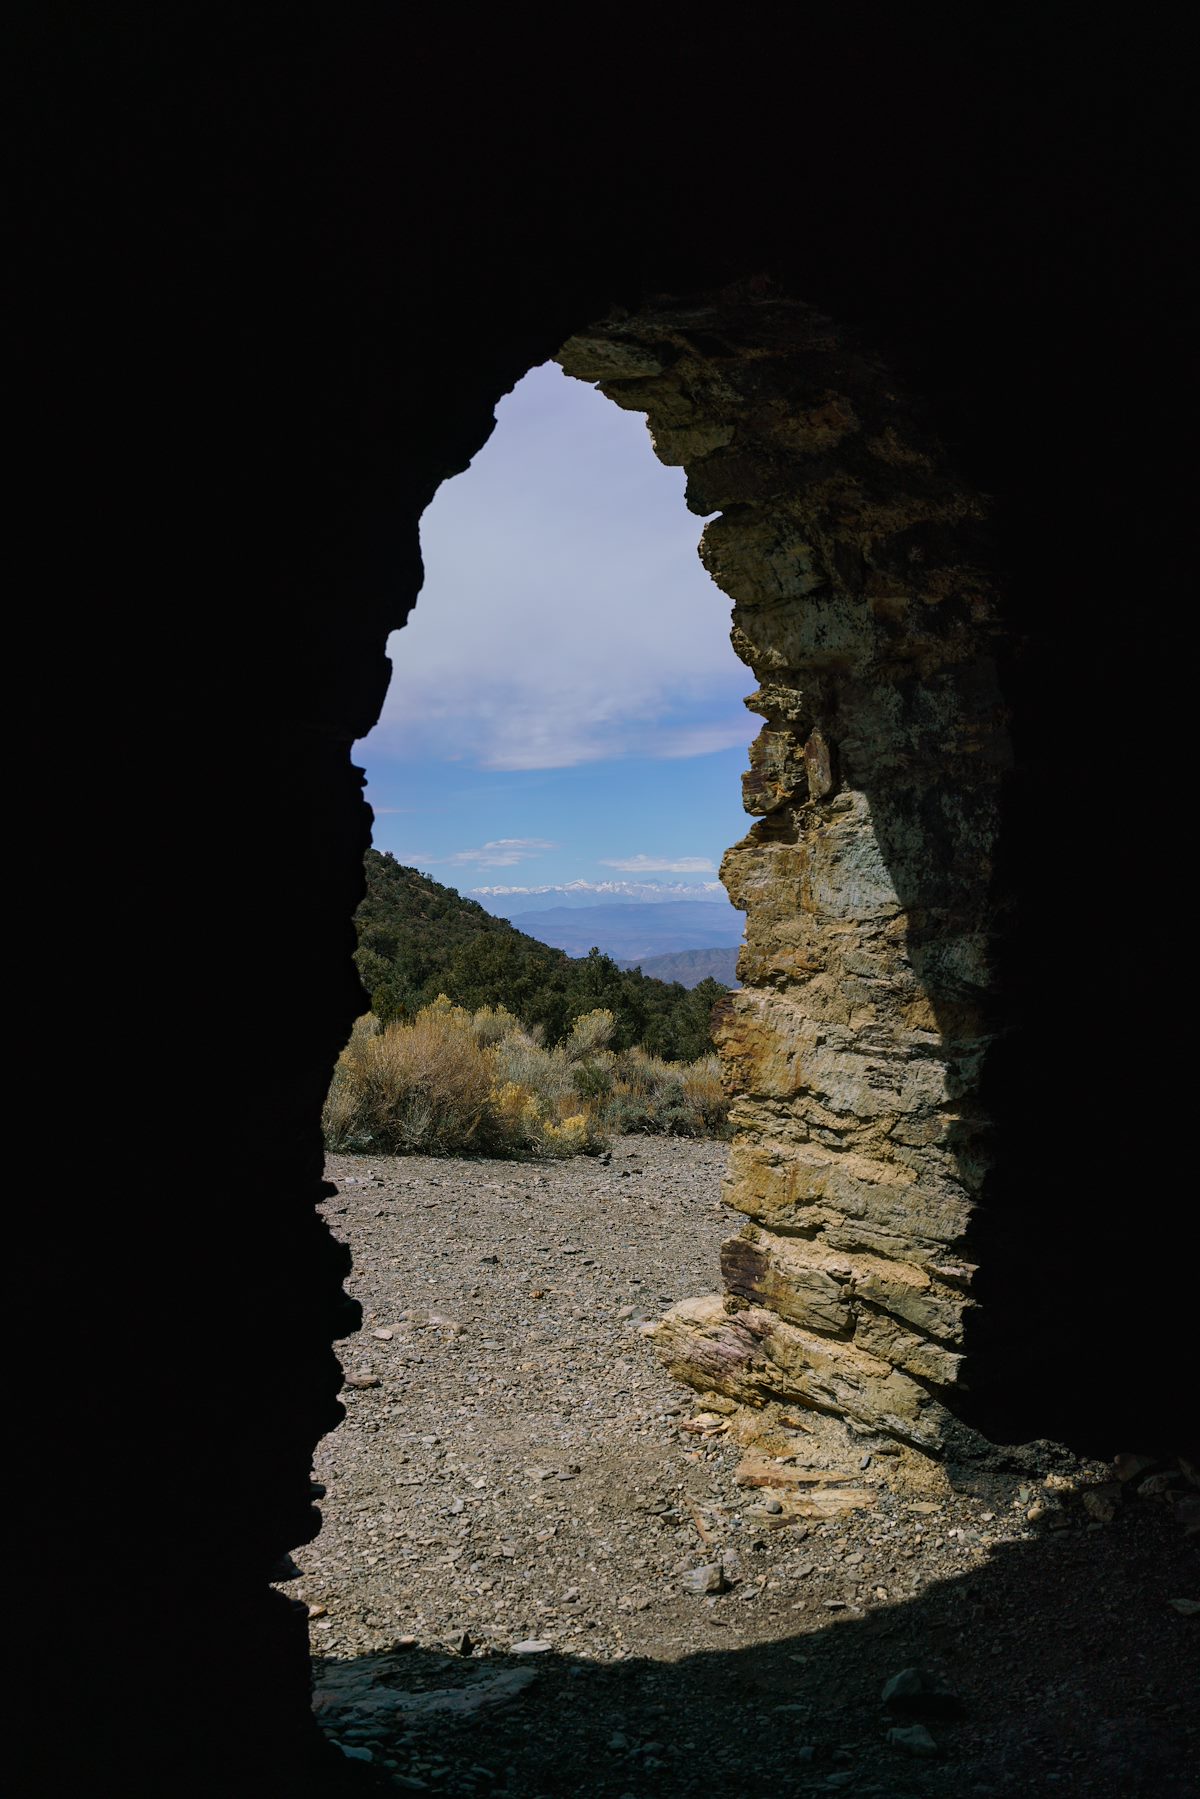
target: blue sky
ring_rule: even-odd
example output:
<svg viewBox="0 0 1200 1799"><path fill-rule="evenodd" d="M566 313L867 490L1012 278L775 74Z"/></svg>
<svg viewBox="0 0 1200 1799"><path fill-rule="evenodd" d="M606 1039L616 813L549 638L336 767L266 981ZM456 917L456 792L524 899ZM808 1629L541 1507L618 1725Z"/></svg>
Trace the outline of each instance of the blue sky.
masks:
<svg viewBox="0 0 1200 1799"><path fill-rule="evenodd" d="M695 552L702 524L683 504L684 474L655 460L644 420L549 365L531 372L500 405L494 434L465 473L442 487L421 522L426 581L408 626L389 640L394 674L380 724L355 750L367 770L377 846L463 892L485 885L537 886L571 882L705 885L714 881L721 854L747 828L737 795L747 747L759 723L742 705L755 680L729 647L730 602L709 579Z"/></svg>

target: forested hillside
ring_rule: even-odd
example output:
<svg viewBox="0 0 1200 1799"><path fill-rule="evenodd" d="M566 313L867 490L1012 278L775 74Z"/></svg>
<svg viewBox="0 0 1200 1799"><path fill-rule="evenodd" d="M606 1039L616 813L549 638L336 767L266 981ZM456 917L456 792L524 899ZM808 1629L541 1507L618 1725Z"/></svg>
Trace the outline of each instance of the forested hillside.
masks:
<svg viewBox="0 0 1200 1799"><path fill-rule="evenodd" d="M562 1040L576 1018L603 1006L616 1020L614 1048L641 1045L653 1054L680 1061L692 1061L711 1050L709 1022L713 1004L727 992L717 981L705 980L691 990L620 968L614 959L597 951L576 959L529 936L454 891L395 861L390 854L369 850L366 859L367 892L356 916L359 941L355 959L377 1018L408 1018L442 993L468 1010L503 1006L529 1027L541 1026L548 1044Z"/></svg>

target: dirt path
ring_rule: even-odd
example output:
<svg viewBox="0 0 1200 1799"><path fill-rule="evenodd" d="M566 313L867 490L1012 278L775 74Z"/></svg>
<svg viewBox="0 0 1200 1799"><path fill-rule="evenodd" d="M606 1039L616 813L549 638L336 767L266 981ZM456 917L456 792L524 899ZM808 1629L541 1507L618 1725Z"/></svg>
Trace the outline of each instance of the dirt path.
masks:
<svg viewBox="0 0 1200 1799"><path fill-rule="evenodd" d="M304 1573L286 1589L312 1606L320 1715L344 1748L405 1789L449 1794L590 1795L613 1799L839 1790L894 1796L1069 1793L1172 1796L1195 1792L1197 1734L1190 1710L1198 1622L1169 1602L1198 1594L1194 1558L1175 1515L1179 1479L1119 1504L1111 1524L1090 1516L1070 1492L1008 1475L975 1494L953 1493L937 1472L916 1484L895 1459L831 1423L797 1435L781 1479L824 1469L863 1502L840 1517L794 1519L793 1489L737 1485L741 1449L695 1425L693 1397L668 1381L639 1327L670 1301L716 1288L717 1247L731 1225L717 1198L726 1152L717 1144L623 1139L607 1164L585 1158L559 1164L334 1157L329 1221L352 1245L365 1330L344 1349L348 1419L322 1447L315 1476L327 1486L322 1537L296 1554ZM924 1691L881 1704L883 1683L910 1667L922 1671Z"/></svg>

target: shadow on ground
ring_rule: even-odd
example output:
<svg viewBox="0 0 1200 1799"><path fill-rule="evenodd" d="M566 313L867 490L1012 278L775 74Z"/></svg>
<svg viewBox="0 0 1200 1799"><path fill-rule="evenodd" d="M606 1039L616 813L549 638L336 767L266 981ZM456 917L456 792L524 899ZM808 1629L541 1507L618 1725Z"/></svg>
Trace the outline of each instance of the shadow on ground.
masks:
<svg viewBox="0 0 1200 1799"><path fill-rule="evenodd" d="M789 1794L843 1790L898 1799L973 1799L987 1795L1095 1794L1118 1799L1183 1799L1200 1785L1200 1727L1195 1700L1200 1621L1171 1602L1198 1596L1197 1555L1167 1507L1146 1505L1108 1525L1047 1530L1033 1540L1001 1546L985 1567L936 1584L912 1599L855 1615L851 1610L796 1613L795 1634L737 1649L723 1649L721 1618L744 1603L736 1589L714 1603L696 1599L695 1651L674 1662L584 1660L550 1653L478 1656L446 1654L439 1644L317 1665L318 1713L326 1729L361 1758L361 1789L530 1799L579 1794L604 1799L730 1799L765 1791ZM883 1683L910 1666L923 1669L952 1689L957 1705L934 1698L905 1713L881 1704ZM888 1731L923 1723L936 1748L930 1753L889 1741Z"/></svg>

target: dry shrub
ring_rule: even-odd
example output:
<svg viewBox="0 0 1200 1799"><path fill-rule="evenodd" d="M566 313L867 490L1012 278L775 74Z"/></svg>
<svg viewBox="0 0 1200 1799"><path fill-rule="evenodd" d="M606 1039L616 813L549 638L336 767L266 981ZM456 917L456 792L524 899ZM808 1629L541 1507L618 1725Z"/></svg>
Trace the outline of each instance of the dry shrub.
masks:
<svg viewBox="0 0 1200 1799"><path fill-rule="evenodd" d="M379 1023L372 1013L357 1018L352 1027L350 1039L335 1066L323 1109L322 1122L326 1146L334 1150L364 1150L371 1147L372 1139L370 1122L365 1111L363 1088L357 1076L357 1070L367 1042L378 1034Z"/></svg>
<svg viewBox="0 0 1200 1799"><path fill-rule="evenodd" d="M724 1134L728 1128L730 1100L725 1088L719 1058L714 1054L686 1066L682 1076L683 1091L690 1107L707 1132L716 1135Z"/></svg>
<svg viewBox="0 0 1200 1799"><path fill-rule="evenodd" d="M370 1147L370 1134L365 1126L358 1087L340 1059L335 1067L323 1108L322 1123L326 1145L332 1150L358 1150Z"/></svg>
<svg viewBox="0 0 1200 1799"><path fill-rule="evenodd" d="M560 1156L603 1148L596 1114L574 1094L567 1057L562 1050L546 1051L517 1027L511 1015L487 1009L473 1016L441 996L408 1023L395 1021L381 1028L371 1015L357 1021L335 1069L323 1114L326 1142L331 1149L390 1152L526 1154ZM505 1033L497 1046L487 1043L499 1030Z"/></svg>
<svg viewBox="0 0 1200 1799"><path fill-rule="evenodd" d="M635 1047L622 1052L614 1059L612 1091L605 1108L605 1122L616 1131L684 1135L723 1134L727 1126L728 1102L720 1086L719 1065L715 1056L690 1065L673 1063Z"/></svg>
<svg viewBox="0 0 1200 1799"><path fill-rule="evenodd" d="M509 1033L496 1047L495 1054L501 1093L508 1095L505 1112L508 1127L514 1134L513 1147L544 1155L562 1156L605 1148L600 1111L577 1094L570 1057L565 1045L546 1050L529 1034L519 1030ZM519 1107L515 1096L522 1095Z"/></svg>
<svg viewBox="0 0 1200 1799"><path fill-rule="evenodd" d="M501 1081L514 1083L536 1095L546 1113L555 1116L566 1102L574 1102L575 1094L570 1063L562 1045L547 1051L528 1033L518 1029L506 1036L495 1048L496 1062Z"/></svg>
<svg viewBox="0 0 1200 1799"><path fill-rule="evenodd" d="M557 1122L546 1120L543 1125L541 1146L544 1154L563 1157L585 1152L593 1153L605 1147L607 1142L592 1111L586 1107L581 1111L570 1114Z"/></svg>
<svg viewBox="0 0 1200 1799"><path fill-rule="evenodd" d="M381 1028L373 1016L358 1020L335 1069L322 1117L329 1148L353 1151L506 1154L561 1157L604 1148L604 1130L699 1135L724 1132L728 1106L715 1056L690 1065L674 1064L636 1048L612 1052L613 1016L600 1008L577 1020L566 1043L548 1050L503 1009L484 1008L473 1015L441 996L408 1023L395 1021Z"/></svg>
<svg viewBox="0 0 1200 1799"><path fill-rule="evenodd" d="M536 1092L516 1082L506 1080L492 1095L493 1114L507 1150L544 1156L565 1157L584 1152L594 1153L607 1145L593 1108L584 1105L568 1111L563 1104L549 1111Z"/></svg>
<svg viewBox="0 0 1200 1799"><path fill-rule="evenodd" d="M513 1032L520 1032L522 1027L517 1017L502 1006L494 1008L486 1006L474 1012L471 1022L471 1028L478 1044L485 1048L492 1047Z"/></svg>
<svg viewBox="0 0 1200 1799"><path fill-rule="evenodd" d="M378 1030L357 1027L339 1061L326 1106L326 1130L335 1146L360 1147L399 1153L406 1151L447 1152L471 1149L486 1131L493 1074L491 1059L471 1034L470 1015L440 999L409 1023L396 1021Z"/></svg>

